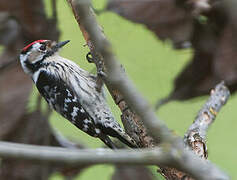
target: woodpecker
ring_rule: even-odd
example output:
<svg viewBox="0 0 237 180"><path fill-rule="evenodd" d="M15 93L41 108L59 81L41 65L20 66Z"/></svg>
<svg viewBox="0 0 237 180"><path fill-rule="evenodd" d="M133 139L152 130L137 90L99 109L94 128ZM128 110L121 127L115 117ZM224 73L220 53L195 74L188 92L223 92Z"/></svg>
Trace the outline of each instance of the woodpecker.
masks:
<svg viewBox="0 0 237 180"><path fill-rule="evenodd" d="M31 77L39 92L47 102L49 106L68 120L78 128L89 135L100 139L110 148L115 149L116 147L109 137L110 136L118 139L125 144L132 148L136 148L137 146L134 140L127 134L125 132L114 118L105 98L103 91L98 91L97 84L97 77L84 70L72 61L61 57L58 52L60 48L67 44L70 40L57 43L55 41L47 40L38 40L31 43L22 49L20 56L21 65L25 73Z"/></svg>

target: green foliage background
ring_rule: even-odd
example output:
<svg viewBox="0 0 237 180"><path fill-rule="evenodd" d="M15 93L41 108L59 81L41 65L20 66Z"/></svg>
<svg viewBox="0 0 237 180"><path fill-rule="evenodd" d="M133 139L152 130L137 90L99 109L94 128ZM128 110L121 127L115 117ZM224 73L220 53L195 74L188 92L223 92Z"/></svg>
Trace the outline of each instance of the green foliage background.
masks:
<svg viewBox="0 0 237 180"><path fill-rule="evenodd" d="M169 42L160 42L153 33L147 30L144 26L132 23L110 12L106 12L99 16L98 20L104 29L105 34L112 43L114 51L125 68L127 73L136 85L139 91L148 99L151 104L155 103L157 99L166 96L171 90L173 86L173 81L177 75L191 58L192 54L191 50L174 51ZM209 159L214 163L218 164L221 168L230 174L233 179L237 179L237 175L235 170L237 162L236 152L237 152L236 134L235 130L237 126L237 111L234 110L237 104L237 100L236 96L232 96L228 103L218 115L216 121L209 130L208 137ZM85 43L77 24L66 1L58 1L58 5L59 27L61 31L61 40L72 40L61 52L61 55L65 57L73 60L83 68L89 71L94 71L94 66L86 61L85 57L88 51L87 47L83 46ZM165 121L168 127L174 130L178 135L182 136L194 119L198 111L208 97L202 97L190 101L180 102L173 102L168 104L161 108L157 114L161 120ZM50 119L52 125L70 139L75 139L91 148L101 147L102 143L98 140L90 137L80 131L56 113L53 113ZM92 179L105 180L110 178L114 170L112 166L104 165L99 165L87 169L76 179L85 180ZM120 112L113 103L111 97L107 98L117 119L120 119ZM106 0L94 0L93 2L95 9L102 9ZM34 102L34 97L38 92L34 89L29 106L33 108ZM62 178L58 173L52 176L51 180L61 180ZM46 10L50 13L50 2L45 0L46 4ZM154 172L154 179L159 179L154 167L152 168Z"/></svg>

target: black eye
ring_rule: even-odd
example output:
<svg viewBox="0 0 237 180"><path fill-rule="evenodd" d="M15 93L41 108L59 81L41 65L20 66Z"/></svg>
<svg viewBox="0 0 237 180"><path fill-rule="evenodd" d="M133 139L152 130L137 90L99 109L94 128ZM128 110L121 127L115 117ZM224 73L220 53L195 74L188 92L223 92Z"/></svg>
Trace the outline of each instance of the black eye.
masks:
<svg viewBox="0 0 237 180"><path fill-rule="evenodd" d="M40 48L41 51L45 51L46 49L46 45L44 44L42 44Z"/></svg>

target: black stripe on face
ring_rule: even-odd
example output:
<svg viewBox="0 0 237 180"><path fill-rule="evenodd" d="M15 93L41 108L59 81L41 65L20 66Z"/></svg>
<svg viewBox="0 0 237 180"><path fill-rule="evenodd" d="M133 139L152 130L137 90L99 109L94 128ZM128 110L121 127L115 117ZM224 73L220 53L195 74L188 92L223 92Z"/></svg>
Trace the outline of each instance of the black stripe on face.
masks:
<svg viewBox="0 0 237 180"><path fill-rule="evenodd" d="M28 69L29 70L32 72L35 72L35 69L33 64L28 61L30 60L27 60L24 62L26 66Z"/></svg>
<svg viewBox="0 0 237 180"><path fill-rule="evenodd" d="M29 71L30 70L33 74L35 72L42 67L42 65L43 59L39 61L35 62L37 63L31 63L28 59L24 62L25 64Z"/></svg>

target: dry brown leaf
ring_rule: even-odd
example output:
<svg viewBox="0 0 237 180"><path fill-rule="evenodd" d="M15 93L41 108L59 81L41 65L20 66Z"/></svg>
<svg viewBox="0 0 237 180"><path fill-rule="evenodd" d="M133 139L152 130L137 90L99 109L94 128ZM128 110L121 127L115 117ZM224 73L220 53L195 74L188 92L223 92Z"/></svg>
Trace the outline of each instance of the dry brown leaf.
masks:
<svg viewBox="0 0 237 180"><path fill-rule="evenodd" d="M176 48L180 48L185 47L189 45L189 41L193 30L193 18L188 11L181 7L179 7L175 0L154 0L150 1L136 0L110 0L108 4L107 9L116 13L134 22L139 23L146 25L148 29L152 30L160 39L164 40L168 39L172 40L172 41Z"/></svg>

